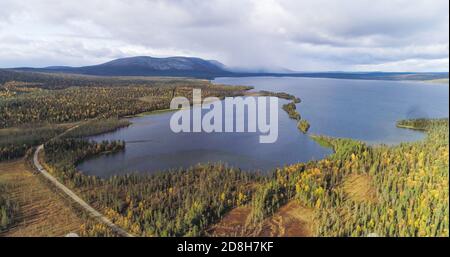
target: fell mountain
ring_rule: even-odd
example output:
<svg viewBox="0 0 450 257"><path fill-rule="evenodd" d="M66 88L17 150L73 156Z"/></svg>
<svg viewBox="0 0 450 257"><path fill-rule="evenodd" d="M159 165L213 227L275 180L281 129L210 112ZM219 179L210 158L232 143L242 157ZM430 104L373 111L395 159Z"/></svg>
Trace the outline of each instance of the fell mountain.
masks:
<svg viewBox="0 0 450 257"><path fill-rule="evenodd" d="M214 60L205 60L200 58L190 57L178 57L158 58L146 56L137 56L117 59L101 64L97 65L77 67L63 66L51 66L43 68L15 68L7 70L46 73L55 73L106 76L153 76L176 77L184 77L208 79L213 79L217 77L235 77L254 76L299 77L322 78L347 79L378 80L437 80L448 79L450 73L446 72L299 72L281 69L268 70L236 69L232 70L228 68L223 64ZM13 77L18 76L17 72Z"/></svg>
<svg viewBox="0 0 450 257"><path fill-rule="evenodd" d="M191 57L178 57L158 58L146 56L131 57L116 59L102 64L96 65L79 67L59 66L54 66L42 68L16 68L16 70L41 72L62 73L68 73L103 76L163 76L184 77L207 78L213 78L219 76L226 76L232 73L227 71L224 65L217 61Z"/></svg>

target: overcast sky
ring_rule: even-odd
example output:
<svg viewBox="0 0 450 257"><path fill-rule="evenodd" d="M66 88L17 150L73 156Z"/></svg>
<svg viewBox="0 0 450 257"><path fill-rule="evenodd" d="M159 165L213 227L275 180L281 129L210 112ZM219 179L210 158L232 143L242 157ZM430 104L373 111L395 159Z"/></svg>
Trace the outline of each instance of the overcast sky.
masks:
<svg viewBox="0 0 450 257"><path fill-rule="evenodd" d="M306 0L181 0L167 1L145 0L83 0L71 1L49 0L0 0L0 67L67 65L78 66L96 64L120 57L146 55L159 57L174 56L192 56L217 60L231 67L288 69L302 71L361 70L406 71L449 71L449 0Z"/></svg>

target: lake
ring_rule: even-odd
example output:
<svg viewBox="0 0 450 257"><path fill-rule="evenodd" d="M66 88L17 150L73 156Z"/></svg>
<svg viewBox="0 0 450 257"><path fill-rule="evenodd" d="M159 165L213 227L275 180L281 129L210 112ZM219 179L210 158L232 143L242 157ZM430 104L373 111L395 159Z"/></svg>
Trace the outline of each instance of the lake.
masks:
<svg viewBox="0 0 450 257"><path fill-rule="evenodd" d="M217 78L214 83L255 86L255 90L264 90L289 93L301 98L302 102L296 106L301 116L309 121L311 125L309 133L362 140L370 144L397 144L401 142L419 140L425 137L423 133L411 130L395 128L396 120L411 118L433 118L448 117L449 96L449 86L442 84L414 82L354 80L280 77L247 77L245 78ZM295 121L289 119L280 106L288 101L279 100L279 125L278 140L271 144L259 144L259 133L173 133L169 126L171 112L155 114L142 117L131 118L132 125L114 132L89 138L96 141L107 140L123 140L127 142L125 151L109 155L105 155L84 161L77 167L86 174L103 177L138 172L152 173L157 171L187 167L204 162L224 162L230 166L246 170L267 172L283 165L321 159L330 154L331 150L320 146L298 130Z"/></svg>

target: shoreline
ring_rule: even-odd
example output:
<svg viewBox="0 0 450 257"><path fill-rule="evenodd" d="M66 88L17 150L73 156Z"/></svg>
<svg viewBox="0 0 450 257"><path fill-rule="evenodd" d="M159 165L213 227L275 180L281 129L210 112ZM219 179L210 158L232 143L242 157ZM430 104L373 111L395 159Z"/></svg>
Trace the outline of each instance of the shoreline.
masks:
<svg viewBox="0 0 450 257"><path fill-rule="evenodd" d="M417 131L423 132L427 130L423 128L418 128L413 126L403 125L399 125L397 124L396 126L397 128L408 129L412 130Z"/></svg>
<svg viewBox="0 0 450 257"><path fill-rule="evenodd" d="M180 109L175 109L165 108L167 109L162 109L151 111L142 112L137 114L131 115L127 115L120 118L123 119L129 119L133 118L149 116L153 115L158 114L169 112L171 112L179 110Z"/></svg>
<svg viewBox="0 0 450 257"><path fill-rule="evenodd" d="M250 76L228 76L216 77L208 81L214 84L221 84L219 83L215 83L215 80L222 79L228 79L251 78L288 78L311 79L318 79L337 80L341 80L372 81L376 81L397 82L410 82L430 84L441 85L449 85L450 81L450 78L434 79L409 79L411 80L405 79L380 79L358 78L348 78L326 77L320 77L298 76L294 76L290 75L282 76L254 76L248 75Z"/></svg>

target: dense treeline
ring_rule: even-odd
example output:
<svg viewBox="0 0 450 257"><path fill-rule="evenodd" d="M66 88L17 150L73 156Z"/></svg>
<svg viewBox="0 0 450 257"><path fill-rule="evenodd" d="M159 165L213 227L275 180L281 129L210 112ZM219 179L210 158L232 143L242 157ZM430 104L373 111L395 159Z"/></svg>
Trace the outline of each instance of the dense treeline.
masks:
<svg viewBox="0 0 450 257"><path fill-rule="evenodd" d="M129 126L132 123L126 119L110 118L108 119L92 120L85 122L81 124L75 128L65 133L64 136L66 138L72 138L92 136L110 132L112 132L120 128Z"/></svg>
<svg viewBox="0 0 450 257"><path fill-rule="evenodd" d="M98 143L89 142L88 140L72 138L66 139L55 139L44 144L45 154L45 160L49 161L59 159L64 160L63 165L57 166L65 171L56 174L59 179L68 183L69 186L75 187L83 185L85 181L89 181L89 177L85 177L74 169L67 169L75 165L80 161L102 153L113 153L124 149L125 143L121 141L105 141Z"/></svg>
<svg viewBox="0 0 450 257"><path fill-rule="evenodd" d="M141 86L152 87L193 86L206 85L209 83L205 80L178 78L167 78L145 77L113 77L95 76L71 74L55 73L47 73L33 72L19 71L0 69L0 84L4 84L11 82L29 83L35 85L39 85L40 88L49 89L63 89L71 87L113 87L117 86L121 87L126 86Z"/></svg>
<svg viewBox="0 0 450 257"><path fill-rule="evenodd" d="M0 75L0 81L4 82L0 87L0 128L45 122L52 123L60 123L73 122L95 118L121 117L151 111L169 108L171 99L176 96L184 96L192 99L192 88L201 88L203 97L212 96L223 97L240 95L252 87L236 86L214 85L207 81L201 80L177 79L158 79L110 77L98 77L56 74L29 73L9 71L2 71Z"/></svg>
<svg viewBox="0 0 450 257"><path fill-rule="evenodd" d="M430 125L429 119L425 119L421 118L423 119L411 119L398 121L396 125L401 128L407 128L417 130L427 130ZM436 122L439 122L440 121L436 121L433 123L430 124L432 125L436 126ZM445 121L441 120L440 122L443 122Z"/></svg>
<svg viewBox="0 0 450 257"><path fill-rule="evenodd" d="M44 122L57 123L73 122L100 117L121 117L151 111L169 108L172 97L181 94L184 96L192 97L192 88L181 88L177 89L163 88L137 87L104 87L100 88L70 88L62 90L44 90L20 95L0 101L0 128L16 126L23 124L38 123ZM233 95L241 91L234 89L226 89L211 86L201 92L206 96L214 95L219 96ZM143 97L147 97L143 100L139 100Z"/></svg>
<svg viewBox="0 0 450 257"><path fill-rule="evenodd" d="M111 118L109 119L93 120L79 124L79 126L74 124L56 125L43 125L45 124L24 127L0 129L0 161L16 159L25 155L26 151L34 146L41 144L65 132L68 128L78 126L63 135L67 138L90 136L113 131L119 128L127 126L131 123L127 120L123 120L115 118Z"/></svg>
<svg viewBox="0 0 450 257"><path fill-rule="evenodd" d="M260 93L259 94L263 96L271 96L276 97L281 99L290 100L294 103L299 103L301 102L300 98L297 97L293 95L283 92L273 92L262 90L258 92Z"/></svg>
<svg viewBox="0 0 450 257"><path fill-rule="evenodd" d="M47 125L42 126L0 129L0 161L9 160L17 158L25 155L26 151L30 148L34 146L42 143L52 138L61 133L66 129L65 126Z"/></svg>
<svg viewBox="0 0 450 257"><path fill-rule="evenodd" d="M136 175L116 176L106 179L84 175L76 170L75 164L79 161L95 154L119 150L122 144L111 142L95 143L77 139L54 140L45 145L45 160L48 165L48 169L61 181L78 192L89 202L101 210L116 223L136 235L157 236L190 236L201 235L208 226L217 221L230 209L247 202L252 192L252 186L258 176L227 167L221 164L203 164L184 170L170 171L152 175ZM91 235L95 234L95 228L90 228L87 234ZM98 227L100 236L103 231Z"/></svg>
<svg viewBox="0 0 450 257"><path fill-rule="evenodd" d="M323 145L331 145L334 149L335 153L325 160L293 165L278 170L273 179L260 187L252 200L251 224L258 224L265 217L272 214L279 206L288 200L295 198L303 205L314 209L315 215L314 224L316 236L365 236L372 234L383 236L448 236L449 190L448 179L449 161L448 138L448 119L427 121L423 120L402 121L401 124L416 125L420 128L427 128L428 138L423 141L403 144L393 147L382 146L370 147L361 142L347 139L335 139L324 137L315 138ZM375 199L368 198L364 201L358 201L351 198L342 186L347 177L355 174L371 177L371 185L375 190Z"/></svg>

